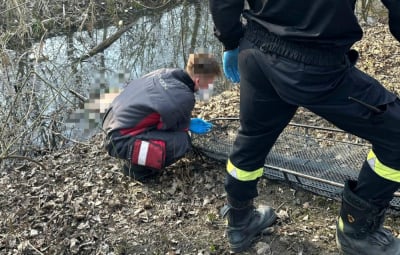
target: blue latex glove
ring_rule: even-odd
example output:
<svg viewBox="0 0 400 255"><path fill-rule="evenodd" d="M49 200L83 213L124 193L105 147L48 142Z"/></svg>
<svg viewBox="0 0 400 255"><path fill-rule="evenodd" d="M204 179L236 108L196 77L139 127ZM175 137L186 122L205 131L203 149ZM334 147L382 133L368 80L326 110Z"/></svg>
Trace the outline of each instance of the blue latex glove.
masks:
<svg viewBox="0 0 400 255"><path fill-rule="evenodd" d="M235 48L237 49L225 51L223 54L222 65L223 63L223 70L225 75L230 81L234 83L238 83L240 81L240 77L238 67L238 60L239 48Z"/></svg>
<svg viewBox="0 0 400 255"><path fill-rule="evenodd" d="M204 134L210 131L212 127L212 124L200 118L192 118L190 122L189 130L194 133L199 134Z"/></svg>

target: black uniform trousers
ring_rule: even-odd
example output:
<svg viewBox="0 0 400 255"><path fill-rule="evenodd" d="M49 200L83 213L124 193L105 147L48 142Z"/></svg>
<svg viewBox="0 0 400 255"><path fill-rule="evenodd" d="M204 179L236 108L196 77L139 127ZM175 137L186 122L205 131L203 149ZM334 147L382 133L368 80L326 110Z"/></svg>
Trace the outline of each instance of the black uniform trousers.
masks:
<svg viewBox="0 0 400 255"><path fill-rule="evenodd" d="M384 88L379 82L355 67L358 56L356 51L335 55L327 49L318 50L302 48L290 43L286 43L259 33L254 33L247 31L240 44L239 67L241 77L240 90L240 120L241 126L231 154L229 158L233 165L241 170L250 171L263 167L267 155L280 134L290 121L299 106L304 107L324 118L343 130L370 141L374 152L381 163L393 169L400 171L400 101L398 97ZM359 177L358 195L383 206L393 197L393 193L400 185L396 182L381 178L365 163ZM239 181L228 173L225 182L225 189L230 196L242 201L254 198L258 195L257 188L258 179L253 181ZM349 98L350 97L363 102L374 108L367 107Z"/></svg>

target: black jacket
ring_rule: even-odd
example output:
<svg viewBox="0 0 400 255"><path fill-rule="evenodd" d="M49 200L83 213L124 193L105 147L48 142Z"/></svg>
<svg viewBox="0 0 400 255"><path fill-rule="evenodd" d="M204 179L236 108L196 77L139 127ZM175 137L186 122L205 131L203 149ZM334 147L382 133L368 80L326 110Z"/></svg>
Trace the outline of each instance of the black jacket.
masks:
<svg viewBox="0 0 400 255"><path fill-rule="evenodd" d="M243 31L241 19L241 14L249 21L253 21L258 23L269 31L286 39L292 41L306 43L316 47L331 48L343 48L344 51L348 50L354 43L362 38L362 32L354 12L356 0L248 0L248 9L244 10L245 0L209 0L210 8L215 26L215 35L223 44L226 50L230 50L237 47L240 39L243 35ZM400 1L394 0L383 0L390 13L398 13L400 10ZM400 15L392 15L392 22L389 22L390 28L395 37L399 40L399 35L394 32L399 30L400 22ZM394 4L389 5L385 2L391 2Z"/></svg>

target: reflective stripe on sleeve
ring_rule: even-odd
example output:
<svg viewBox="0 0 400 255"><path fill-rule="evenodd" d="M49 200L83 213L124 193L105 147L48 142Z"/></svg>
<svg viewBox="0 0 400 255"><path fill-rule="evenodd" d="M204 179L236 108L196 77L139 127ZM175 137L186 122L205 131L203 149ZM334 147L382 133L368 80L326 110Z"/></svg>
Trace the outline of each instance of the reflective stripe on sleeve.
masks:
<svg viewBox="0 0 400 255"><path fill-rule="evenodd" d="M234 166L230 160L228 160L227 167L227 172L233 177L238 180L243 181L250 181L255 180L263 175L263 173L264 169L262 168L257 169L253 171L245 171L238 168Z"/></svg>
<svg viewBox="0 0 400 255"><path fill-rule="evenodd" d="M400 170L397 170L389 167L381 163L378 159L372 149L370 151L367 157L367 161L372 170L378 175L385 179L396 182L400 182Z"/></svg>

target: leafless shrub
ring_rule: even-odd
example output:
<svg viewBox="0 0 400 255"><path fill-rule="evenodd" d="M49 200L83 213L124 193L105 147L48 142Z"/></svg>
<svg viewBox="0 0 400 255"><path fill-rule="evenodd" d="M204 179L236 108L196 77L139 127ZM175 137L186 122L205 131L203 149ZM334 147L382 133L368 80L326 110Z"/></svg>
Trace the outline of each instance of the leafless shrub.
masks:
<svg viewBox="0 0 400 255"><path fill-rule="evenodd" d="M68 85L73 82L75 68L69 65L68 70L55 70L55 76L67 76L71 80L63 80L64 84L60 84L56 86L46 79L38 69L42 60L46 60L42 53L43 42L48 37L59 32L66 33L74 31L90 31L97 26L102 17L117 21L129 11L138 8L143 8L143 1L131 1L108 0L104 1L90 0L74 0L70 1L60 0L53 1L47 0L12 0L0 2L0 169L4 169L5 163L35 156L55 150L63 146L69 137L62 136L66 129L65 120L67 114L78 103L67 96ZM172 1L158 1L163 5ZM157 1L152 1L153 7Z"/></svg>
<svg viewBox="0 0 400 255"><path fill-rule="evenodd" d="M59 109L50 109L50 106L59 96L58 92L49 95L48 93L41 93L37 84L39 79L43 85L47 83L35 72L34 63L27 62L26 53L14 60L6 52L2 52L2 58L8 61L2 61L2 68L0 74L2 95L0 113L0 161L11 156L33 156L44 151L50 151L60 146L62 142L54 133L59 131L60 126L56 122L60 120ZM52 85L46 84L50 87Z"/></svg>

